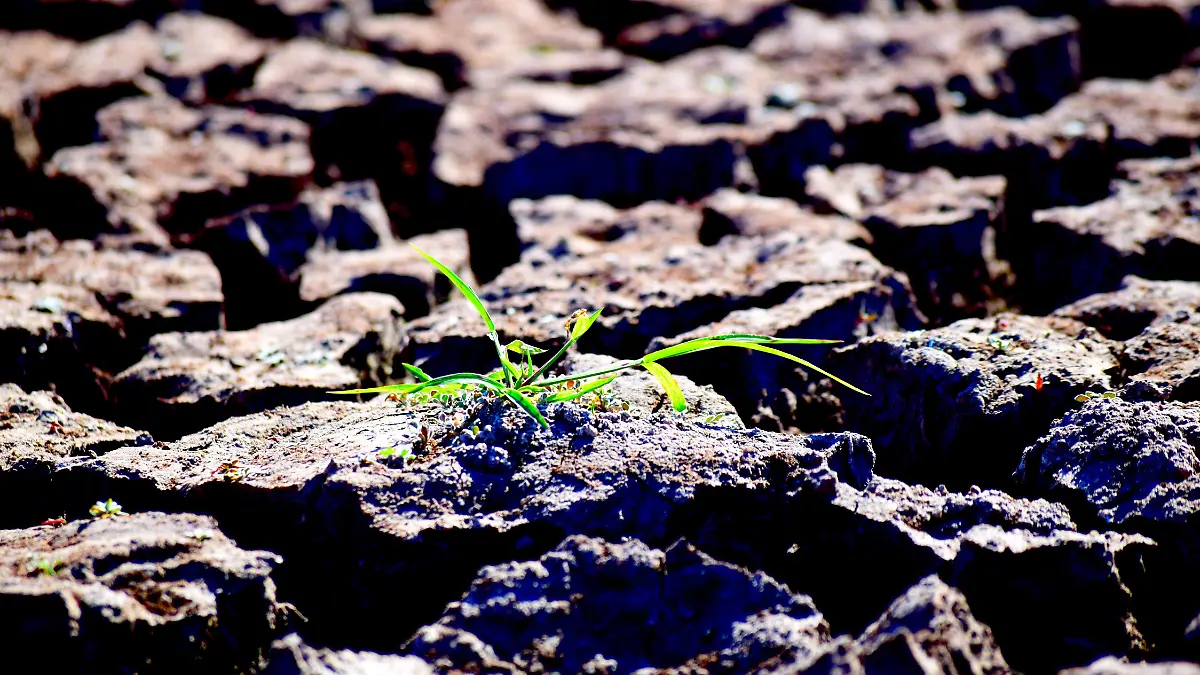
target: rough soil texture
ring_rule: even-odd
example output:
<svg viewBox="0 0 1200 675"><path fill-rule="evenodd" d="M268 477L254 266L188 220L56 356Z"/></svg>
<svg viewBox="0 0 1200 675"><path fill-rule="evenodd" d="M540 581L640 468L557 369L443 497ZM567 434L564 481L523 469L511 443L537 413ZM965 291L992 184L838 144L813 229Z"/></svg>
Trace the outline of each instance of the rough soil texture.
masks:
<svg viewBox="0 0 1200 675"><path fill-rule="evenodd" d="M40 649L43 667L54 672L139 672L148 668L178 672L230 672L256 658L283 615L270 575L279 558L270 552L242 550L220 532L212 517L149 512L0 532L0 624L6 649Z"/></svg>
<svg viewBox="0 0 1200 675"><path fill-rule="evenodd" d="M52 465L60 458L75 456L95 456L110 450L133 445L150 445L154 440L147 434L70 410L60 396L51 392L41 391L28 394L12 383L0 386L0 420L0 447L3 453L0 457L0 466L8 469L20 464L27 466L38 463Z"/></svg>
<svg viewBox="0 0 1200 675"><path fill-rule="evenodd" d="M105 141L80 147L63 148L47 163L47 217L51 227L63 237L89 236L101 232L132 233L160 244L171 238L188 240L210 219L229 215L251 204L293 200L308 181L314 166L308 146L309 128L291 118L254 114L231 108L193 109L171 98L146 97L119 101L95 114Z"/></svg>
<svg viewBox="0 0 1200 675"><path fill-rule="evenodd" d="M1001 262L995 256L995 237L1005 220L1003 205L1005 182L1001 177L957 178L939 168L916 174L889 172L879 166L845 165L834 171L816 166L806 174L807 194L815 205L863 222L872 236L871 250L882 260L908 274L925 316L940 324L968 316L981 315L996 304L994 288L1003 288Z"/></svg>
<svg viewBox="0 0 1200 675"><path fill-rule="evenodd" d="M120 239L112 239L95 246L89 242L74 240L58 242L43 230L25 237L0 243L0 278L5 283L31 283L48 288L60 287L79 288L94 294L97 301L118 320L126 340L143 342L151 335L163 332L209 330L220 327L222 305L221 276L209 257L197 251L174 250L149 252L125 246Z"/></svg>
<svg viewBox="0 0 1200 675"><path fill-rule="evenodd" d="M1129 340L1148 327L1165 323L1200 324L1200 283L1175 281L1153 281L1132 276L1124 278L1118 290L1094 295L1058 309L1054 315L1077 319L1096 328L1107 337L1117 340Z"/></svg>
<svg viewBox="0 0 1200 675"><path fill-rule="evenodd" d="M433 675L434 669L425 661L414 656L383 655L371 652L359 652L348 650L317 649L307 645L297 634L291 634L272 644L270 653L266 657L266 667L261 671L267 675L351 675L383 673L390 675Z"/></svg>
<svg viewBox="0 0 1200 675"><path fill-rule="evenodd" d="M1194 616L1189 607L1197 601L1193 589L1175 587L1164 579L1196 565L1200 503L1200 458L1200 403L1163 403L1159 392L1146 387L1131 386L1120 398L1092 400L1065 416L1025 451L1014 477L1030 492L1072 503L1087 522L1153 534L1163 548L1149 561L1152 587L1145 592L1162 603L1164 613L1155 619L1168 624L1161 629L1182 643L1185 629ZM1196 644L1190 644L1190 653L1195 654Z"/></svg>
<svg viewBox="0 0 1200 675"><path fill-rule="evenodd" d="M710 672L744 672L784 648L810 657L829 641L829 628L809 598L792 594L772 578L718 562L681 540L665 551L651 549L635 539L620 545L576 534L536 561L484 567L460 602L450 604L441 620L420 630L404 649L441 666L471 668L461 652L473 652L480 669L509 668L512 672L546 669L582 672L597 668L625 672L646 668L694 668L704 664ZM655 639L660 631L671 635L672 639Z"/></svg>
<svg viewBox="0 0 1200 675"><path fill-rule="evenodd" d="M624 59L619 51L602 48L602 37L599 32L581 25L567 15L555 13L538 0L468 0L434 5L428 15L396 13L364 16L353 28L353 37L363 43L369 51L394 58L401 62L436 72L447 89L454 90L470 85L477 87L495 86L511 79L592 84L617 74L624 69Z"/></svg>
<svg viewBox="0 0 1200 675"><path fill-rule="evenodd" d="M1022 448L1044 430L1053 419L1076 405L1074 398L1088 391L1108 391L1119 368L1114 345L1090 328L1068 319L1049 319L1003 314L987 319L964 319L944 328L913 333L884 333L837 351L827 362L830 368L853 381L875 380L872 397L838 391L848 427L873 438L878 447L881 472L930 485L941 483L962 487L973 484L995 487L1006 485Z"/></svg>
<svg viewBox="0 0 1200 675"><path fill-rule="evenodd" d="M336 297L309 315L288 321L266 324L244 331L219 331L160 334L151 339L145 358L115 376L110 394L118 408L128 412L131 422L165 436L176 436L199 429L226 418L280 406L328 398L328 391L376 385L392 376L396 360L406 340L402 306L394 297L376 293L358 293Z"/></svg>
<svg viewBox="0 0 1200 675"><path fill-rule="evenodd" d="M974 617L961 592L932 575L921 580L889 605L886 612L866 629L856 641L843 635L826 644L815 660L791 647L753 671L757 674L801 672L899 672L915 669L924 672L955 672L965 668L972 672L998 674L1012 672L994 641L989 627Z"/></svg>
<svg viewBox="0 0 1200 675"><path fill-rule="evenodd" d="M1031 255L1013 256L1014 272L1044 290L1038 303L1028 302L1031 308L1052 308L1094 293L1115 290L1126 274L1158 279L1200 280L1200 272L1193 263L1200 255L1200 221L1195 218L1191 200L1197 188L1197 160L1132 160L1119 166L1125 177L1110 186L1111 196L1088 206L1065 207L1035 212L1031 231L1038 231L1039 245L1035 248L1023 246ZM1087 265L1066 263L1068 252L1088 261ZM1026 242L1015 241L1015 247Z"/></svg>
<svg viewBox="0 0 1200 675"><path fill-rule="evenodd" d="M10 0L0 12L0 496L0 649L13 664L30 656L45 672L348 675L383 673L760 673L1196 673L1200 667L1200 407L1200 159L1200 5L1194 0L903 0ZM500 396L471 393L336 395L336 390L413 382L405 362L432 376L497 369L496 345L475 307L409 243L434 256L479 292L502 346L516 340L553 352L562 347L577 309L601 312L551 376L602 370L696 338L742 333L840 342L781 347L803 363L737 347L665 359L687 404L679 413L653 372L638 367L572 403L533 397L549 429ZM820 368L867 391L849 391Z"/></svg>

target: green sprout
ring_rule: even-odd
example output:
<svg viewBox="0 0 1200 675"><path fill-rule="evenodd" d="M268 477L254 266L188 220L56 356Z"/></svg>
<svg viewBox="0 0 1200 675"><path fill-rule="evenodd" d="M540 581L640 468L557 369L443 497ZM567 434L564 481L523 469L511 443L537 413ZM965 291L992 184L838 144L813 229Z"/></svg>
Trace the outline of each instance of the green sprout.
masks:
<svg viewBox="0 0 1200 675"><path fill-rule="evenodd" d="M30 560L28 564L29 574L36 574L44 576L54 576L64 567L65 563L61 560L42 557Z"/></svg>
<svg viewBox="0 0 1200 675"><path fill-rule="evenodd" d="M412 453L411 449L407 448L401 448L399 449L393 446L389 446L389 447L379 450L377 456L380 461L386 461L394 458L397 459L406 460L411 457Z"/></svg>
<svg viewBox="0 0 1200 675"><path fill-rule="evenodd" d="M1117 392L1107 391L1100 393L1089 391L1075 396L1075 401L1082 403L1085 403L1093 399L1114 399L1118 398Z"/></svg>
<svg viewBox="0 0 1200 675"><path fill-rule="evenodd" d="M1000 338L996 336L989 336L987 340L988 345L994 349L1001 352L1008 352L1014 345L1013 340Z"/></svg>
<svg viewBox="0 0 1200 675"><path fill-rule="evenodd" d="M213 476L220 474L225 481L235 482L240 480L245 477L245 467L242 466L239 459L235 459L231 461L221 463L212 473Z"/></svg>
<svg viewBox="0 0 1200 675"><path fill-rule="evenodd" d="M506 398L523 410L545 429L549 424L539 408L539 404L574 401L590 394L596 394L626 370L639 367L653 375L663 389L674 410L679 413L686 411L687 403L676 378L658 362L669 358L722 347L737 347L769 354L789 360L819 373L860 394L869 394L807 361L774 347L787 345L836 344L841 340L790 338L781 338L752 334L726 334L693 339L597 370L547 378L547 373L560 362L599 318L601 311L576 310L565 322L566 340L562 347L538 368L533 365L533 356L546 352L516 339L502 348L495 323L480 298L471 287L449 268L428 254L412 246L428 261L447 277L474 307L486 326L501 367L489 374L457 373L433 378L414 365L404 364L405 368L418 382L330 392L349 395L384 393L401 396L431 391L435 399L445 402L460 394L476 395L486 390ZM509 351L517 355L516 364L508 357Z"/></svg>
<svg viewBox="0 0 1200 675"><path fill-rule="evenodd" d="M124 513L120 504L110 498L102 502L98 501L89 509L89 513L94 517L101 518L107 518L119 516L125 516L129 514Z"/></svg>

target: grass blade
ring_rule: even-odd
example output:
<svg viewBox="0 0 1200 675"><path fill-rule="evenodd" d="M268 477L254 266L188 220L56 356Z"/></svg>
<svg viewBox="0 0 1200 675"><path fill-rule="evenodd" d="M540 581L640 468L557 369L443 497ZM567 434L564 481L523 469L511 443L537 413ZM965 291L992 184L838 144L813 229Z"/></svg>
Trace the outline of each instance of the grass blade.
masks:
<svg viewBox="0 0 1200 675"><path fill-rule="evenodd" d="M416 384L389 385L371 388L330 392L336 394L395 393L416 393L426 389L447 386L474 384L494 390L510 399L528 413L544 428L550 428L548 423L530 399L520 392L485 376L473 373L458 373L435 378Z"/></svg>
<svg viewBox="0 0 1200 675"><path fill-rule="evenodd" d="M426 382L432 379L429 375L424 372L421 368L411 364L403 363L402 365L406 371L413 375L419 382Z"/></svg>
<svg viewBox="0 0 1200 675"><path fill-rule="evenodd" d="M720 346L720 340L715 340L711 338L699 338L690 340L668 347L651 352L642 357L642 363L652 363L663 359L713 348Z"/></svg>
<svg viewBox="0 0 1200 675"><path fill-rule="evenodd" d="M790 360L829 378L842 385L856 392L871 397L869 393L824 370L805 360L783 351L761 344L749 342L730 341L724 341L724 346L736 346L771 354Z"/></svg>
<svg viewBox="0 0 1200 675"><path fill-rule="evenodd" d="M726 334L709 337L693 339L649 353L641 358L646 362L651 362L712 348L724 346L730 342L765 344L811 345L816 344L836 344L842 341L836 340L793 338L775 338L767 336L748 334Z"/></svg>
<svg viewBox="0 0 1200 675"><path fill-rule="evenodd" d="M558 384L570 381L577 381L588 380L592 378L617 372L642 365L642 359L623 361L611 366L584 373L574 373L538 381L536 384L540 386L546 386L554 384Z"/></svg>
<svg viewBox="0 0 1200 675"><path fill-rule="evenodd" d="M790 338L781 338L770 336L755 334L718 334L720 335L710 336L706 339L719 340L732 340L750 342L756 342L765 344L796 345L829 344L837 344L843 342L842 340L832 339Z"/></svg>
<svg viewBox="0 0 1200 675"><path fill-rule="evenodd" d="M412 390L420 386L420 384L407 383L409 384L397 384L368 388L332 391L326 392L330 394L343 395L350 395L376 393L411 393Z"/></svg>
<svg viewBox="0 0 1200 675"><path fill-rule="evenodd" d="M512 380L520 381L521 374L519 370L506 356L501 359L502 366L505 372L507 380L511 385Z"/></svg>
<svg viewBox="0 0 1200 675"><path fill-rule="evenodd" d="M575 338L569 338L563 346L546 362L528 377L521 381L521 386L526 386L534 382L563 358L575 343Z"/></svg>
<svg viewBox="0 0 1200 675"><path fill-rule="evenodd" d="M410 243L409 245L440 271L449 278L456 287L473 305L488 327L489 332L496 333L496 327L490 315L481 300L472 288L454 272L432 256Z"/></svg>
<svg viewBox="0 0 1200 675"><path fill-rule="evenodd" d="M598 308L594 313L584 316L577 320L571 330L570 337L571 341L578 341L593 325L603 310Z"/></svg>
<svg viewBox="0 0 1200 675"><path fill-rule="evenodd" d="M571 390L556 393L547 398L548 402L565 402L577 399L585 395L601 388L618 378L620 374L592 382L584 386L577 390Z"/></svg>
<svg viewBox="0 0 1200 675"><path fill-rule="evenodd" d="M430 388L445 387L450 389L459 388L464 384L479 384L502 392L505 388L503 384L494 381L484 376L473 373L458 373L439 377L418 383L386 385L377 387L328 392L334 394L398 393L416 393Z"/></svg>
<svg viewBox="0 0 1200 675"><path fill-rule="evenodd" d="M543 428L548 429L549 425L547 421L538 409L534 402L519 391L512 388L505 388L502 393L523 409L528 414L536 420Z"/></svg>
<svg viewBox="0 0 1200 675"><path fill-rule="evenodd" d="M678 383L670 372L660 365L653 362L640 364L655 377L663 388L671 402L673 409L677 412L684 412L687 408L686 400Z"/></svg>

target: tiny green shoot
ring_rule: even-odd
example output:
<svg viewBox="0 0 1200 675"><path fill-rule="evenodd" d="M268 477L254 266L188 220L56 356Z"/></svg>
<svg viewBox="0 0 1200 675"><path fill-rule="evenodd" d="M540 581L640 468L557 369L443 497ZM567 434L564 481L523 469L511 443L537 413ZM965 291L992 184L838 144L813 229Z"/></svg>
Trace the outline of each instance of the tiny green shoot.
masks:
<svg viewBox="0 0 1200 675"><path fill-rule="evenodd" d="M1094 399L1104 399L1106 400L1119 398L1117 392L1107 391L1101 393L1089 391L1075 396L1075 401L1082 403L1085 403Z"/></svg>
<svg viewBox="0 0 1200 675"><path fill-rule="evenodd" d="M412 454L411 448L396 448L393 445L378 451L377 456L380 461L386 461L396 459L406 460L410 458Z"/></svg>
<svg viewBox="0 0 1200 675"><path fill-rule="evenodd" d="M123 510L120 504L110 498L103 502L97 501L89 510L90 515L101 519L128 515Z"/></svg>
<svg viewBox="0 0 1200 675"><path fill-rule="evenodd" d="M30 561L29 566L29 573L44 576L55 576L65 564L62 560L41 557Z"/></svg>
<svg viewBox="0 0 1200 675"><path fill-rule="evenodd" d="M517 339L501 346L496 326L483 302L472 288L449 268L425 252L415 249L449 279L473 306L486 325L489 337L495 349L501 367L489 374L461 373L431 377L415 365L403 364L417 382L331 392L348 395L383 393L400 397L424 392L436 400L446 401L465 393L481 394L487 391L505 398L523 410L543 428L550 427L540 409L547 403L573 401L585 397L594 398L623 371L642 367L657 380L676 412L686 412L687 403L681 388L672 374L658 362L666 359L716 348L736 347L766 353L791 361L816 372L860 394L870 394L803 359L776 348L787 345L836 344L841 340L774 337L754 334L726 334L688 340L647 354L638 359L624 360L610 366L586 372L554 377L546 376L599 319L601 311L576 310L564 324L566 339L562 347L539 366L535 367L533 358L547 351ZM379 453L381 460L390 449L387 457L400 456L394 448L386 448Z"/></svg>
<svg viewBox="0 0 1200 675"><path fill-rule="evenodd" d="M1014 344L1012 340L1000 338L995 336L989 336L987 341L989 345L994 349L1001 352L1006 352L1010 351Z"/></svg>

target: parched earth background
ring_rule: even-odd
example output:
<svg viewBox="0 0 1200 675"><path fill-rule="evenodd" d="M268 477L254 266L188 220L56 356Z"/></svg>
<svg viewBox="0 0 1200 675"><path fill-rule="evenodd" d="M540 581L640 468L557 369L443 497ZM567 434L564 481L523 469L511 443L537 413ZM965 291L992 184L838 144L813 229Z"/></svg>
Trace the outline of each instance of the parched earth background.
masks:
<svg viewBox="0 0 1200 675"><path fill-rule="evenodd" d="M56 673L1010 673L1200 673L1200 518L1200 155L1200 3L1195 0L807 0L5 0L0 14L0 529L0 671ZM867 398L769 355L722 349L673 360L691 406L676 416L645 372L618 378L607 405L549 404L549 432L497 400L418 404L331 396L331 390L402 381L406 361L435 374L495 368L493 347L472 308L404 242L424 248L478 286L502 338L557 349L575 308L604 308L569 367L595 368L695 337L732 332L844 340L793 351L871 392Z"/></svg>

